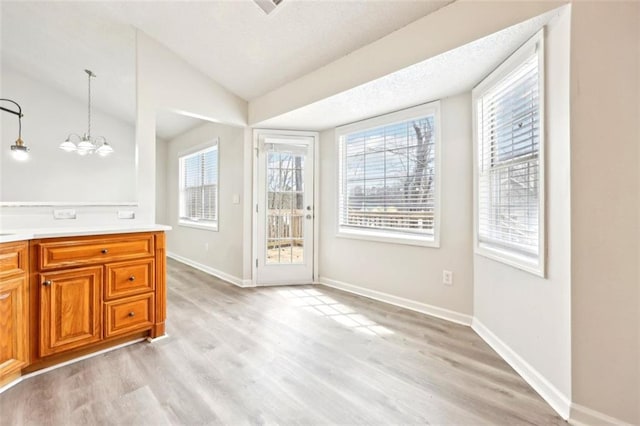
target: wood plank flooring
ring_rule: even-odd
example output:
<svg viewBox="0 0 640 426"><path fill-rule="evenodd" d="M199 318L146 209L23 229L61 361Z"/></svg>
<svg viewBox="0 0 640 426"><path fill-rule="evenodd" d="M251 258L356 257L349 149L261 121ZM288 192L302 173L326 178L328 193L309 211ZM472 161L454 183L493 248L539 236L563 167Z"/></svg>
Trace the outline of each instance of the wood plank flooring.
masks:
<svg viewBox="0 0 640 426"><path fill-rule="evenodd" d="M322 286L241 289L170 259L168 263L168 338L150 344L140 343L33 377L0 394L0 425L56 425L117 424L121 425L204 424L465 424L559 424L564 423L538 395L469 328Z"/></svg>

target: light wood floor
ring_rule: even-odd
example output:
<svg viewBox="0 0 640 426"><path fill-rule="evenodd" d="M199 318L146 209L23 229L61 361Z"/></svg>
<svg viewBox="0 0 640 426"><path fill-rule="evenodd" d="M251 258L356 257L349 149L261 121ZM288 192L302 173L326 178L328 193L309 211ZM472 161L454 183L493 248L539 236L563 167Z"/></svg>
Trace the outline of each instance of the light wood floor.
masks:
<svg viewBox="0 0 640 426"><path fill-rule="evenodd" d="M20 425L121 424L125 425L196 424L401 424L558 424L563 422L541 398L469 328L321 286L241 289L171 260L168 266L168 338L151 344L140 343L33 377L0 394L0 425Z"/></svg>

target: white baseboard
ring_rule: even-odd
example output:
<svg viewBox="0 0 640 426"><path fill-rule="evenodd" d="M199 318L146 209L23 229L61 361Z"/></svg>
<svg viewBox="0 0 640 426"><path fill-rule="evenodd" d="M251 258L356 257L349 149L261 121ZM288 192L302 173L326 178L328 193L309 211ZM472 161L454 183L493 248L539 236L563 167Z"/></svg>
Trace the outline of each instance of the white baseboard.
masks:
<svg viewBox="0 0 640 426"><path fill-rule="evenodd" d="M324 277L319 277L318 283L324 285L363 296L369 298L394 305L456 323L463 325L470 326L473 318L469 315L427 304L373 290Z"/></svg>
<svg viewBox="0 0 640 426"><path fill-rule="evenodd" d="M253 284L251 280L244 280L238 277L208 266L171 252L167 252L166 255L170 258L197 269L240 287L253 287Z"/></svg>
<svg viewBox="0 0 640 426"><path fill-rule="evenodd" d="M473 330L490 346L531 386L565 421L569 418L571 409L571 401L533 367L477 319L474 317L471 325Z"/></svg>
<svg viewBox="0 0 640 426"><path fill-rule="evenodd" d="M582 426L596 425L603 426L623 426L627 425L630 426L630 424L595 410L573 403L571 405L571 415L568 421L571 425Z"/></svg>

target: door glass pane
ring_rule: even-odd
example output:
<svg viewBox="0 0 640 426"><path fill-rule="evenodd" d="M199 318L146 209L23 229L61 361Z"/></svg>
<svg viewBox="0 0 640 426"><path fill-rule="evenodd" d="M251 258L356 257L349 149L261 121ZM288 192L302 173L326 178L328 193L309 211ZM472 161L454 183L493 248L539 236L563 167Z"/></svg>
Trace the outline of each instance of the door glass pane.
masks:
<svg viewBox="0 0 640 426"><path fill-rule="evenodd" d="M303 233L305 217L303 183L304 170L304 154L298 149L287 150L286 146L278 145L276 150L268 150L266 156L266 182L267 198L266 225L267 236L266 259L266 264L287 264L304 263L304 237Z"/></svg>

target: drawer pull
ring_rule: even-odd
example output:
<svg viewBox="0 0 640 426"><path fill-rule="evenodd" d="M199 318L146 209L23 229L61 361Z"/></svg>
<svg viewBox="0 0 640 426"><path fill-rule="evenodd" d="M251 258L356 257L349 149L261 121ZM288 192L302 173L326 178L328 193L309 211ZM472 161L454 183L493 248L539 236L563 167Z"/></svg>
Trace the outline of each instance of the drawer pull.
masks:
<svg viewBox="0 0 640 426"><path fill-rule="evenodd" d="M108 252L108 250L106 249L102 249L101 252L103 254L107 254Z"/></svg>
<svg viewBox="0 0 640 426"><path fill-rule="evenodd" d="M8 298L9 297L11 293L9 292L1 295L0 296L0 300L4 300Z"/></svg>
<svg viewBox="0 0 640 426"><path fill-rule="evenodd" d="M128 315L129 317L133 317L135 316L135 312L131 311L131 313L130 311Z"/></svg>
<svg viewBox="0 0 640 426"><path fill-rule="evenodd" d="M52 282L49 280L47 280L43 282L42 285L45 286L51 286Z"/></svg>
<svg viewBox="0 0 640 426"><path fill-rule="evenodd" d="M135 275L134 277L133 275L128 278L129 281L134 281L135 279Z"/></svg>

